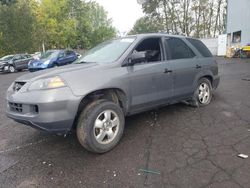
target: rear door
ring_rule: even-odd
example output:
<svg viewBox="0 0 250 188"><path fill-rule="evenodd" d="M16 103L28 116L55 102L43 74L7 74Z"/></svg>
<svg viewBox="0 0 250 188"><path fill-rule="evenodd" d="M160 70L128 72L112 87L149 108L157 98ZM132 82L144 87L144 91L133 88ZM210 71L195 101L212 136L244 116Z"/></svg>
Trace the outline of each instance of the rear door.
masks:
<svg viewBox="0 0 250 188"><path fill-rule="evenodd" d="M22 55L23 57L22 65L22 69L27 69L28 67L28 63L33 59L31 55L27 54Z"/></svg>
<svg viewBox="0 0 250 188"><path fill-rule="evenodd" d="M75 53L75 52L68 50L64 53L66 54L65 58L66 60L66 64L70 64L71 63L77 59L77 57Z"/></svg>
<svg viewBox="0 0 250 188"><path fill-rule="evenodd" d="M13 63L15 67L15 69L22 69L23 64L22 66L23 58L22 56L18 54L19 55L15 55L15 57L13 59Z"/></svg>
<svg viewBox="0 0 250 188"><path fill-rule="evenodd" d="M167 53L168 62L171 66L173 71L174 83L174 99L177 101L186 99L193 95L195 88L195 83L196 77L199 72L201 69L201 65L200 65L195 53L193 51L181 38L170 37L166 37L165 40L165 49Z"/></svg>

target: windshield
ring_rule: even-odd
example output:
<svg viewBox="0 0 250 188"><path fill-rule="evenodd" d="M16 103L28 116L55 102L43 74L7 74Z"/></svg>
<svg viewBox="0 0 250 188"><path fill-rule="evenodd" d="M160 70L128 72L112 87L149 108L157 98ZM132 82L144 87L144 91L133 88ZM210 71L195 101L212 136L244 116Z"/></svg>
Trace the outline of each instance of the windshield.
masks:
<svg viewBox="0 0 250 188"><path fill-rule="evenodd" d="M100 63L104 63L113 62L117 60L126 50L133 42L135 39L135 37L129 37L127 38L117 39L109 41L102 43L88 51L82 58L78 59L75 63L93 62Z"/></svg>
<svg viewBox="0 0 250 188"><path fill-rule="evenodd" d="M9 56L5 56L0 59L2 61L6 61L10 60L15 56L13 55L7 55Z"/></svg>
<svg viewBox="0 0 250 188"><path fill-rule="evenodd" d="M46 52L42 54L40 59L49 59L56 58L58 55L60 51L46 51Z"/></svg>

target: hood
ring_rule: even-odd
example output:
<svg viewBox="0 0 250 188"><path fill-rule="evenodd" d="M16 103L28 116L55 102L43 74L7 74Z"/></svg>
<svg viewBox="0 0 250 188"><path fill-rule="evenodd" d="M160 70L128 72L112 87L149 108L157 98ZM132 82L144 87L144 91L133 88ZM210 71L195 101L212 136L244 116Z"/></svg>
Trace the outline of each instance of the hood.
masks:
<svg viewBox="0 0 250 188"><path fill-rule="evenodd" d="M44 78L48 77L52 77L58 75L62 75L65 73L77 71L87 69L96 67L102 65L100 65L96 63L85 63L83 64L73 64L59 67L47 69L39 71L33 73L29 73L22 76L17 79L17 81L22 81L26 82L30 81Z"/></svg>
<svg viewBox="0 0 250 188"><path fill-rule="evenodd" d="M35 59L30 62L32 64L33 63L37 63L42 64L46 61L49 60L51 62L55 60L55 58L49 59L50 58L47 58L43 59Z"/></svg>

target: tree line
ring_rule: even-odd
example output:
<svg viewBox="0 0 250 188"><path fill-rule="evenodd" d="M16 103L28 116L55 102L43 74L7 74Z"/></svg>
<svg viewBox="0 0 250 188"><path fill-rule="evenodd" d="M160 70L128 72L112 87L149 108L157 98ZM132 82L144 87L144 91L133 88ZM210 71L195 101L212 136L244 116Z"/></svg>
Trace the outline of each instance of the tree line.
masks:
<svg viewBox="0 0 250 188"><path fill-rule="evenodd" d="M0 0L0 55L25 52L30 53L37 51L42 51L42 44L47 48L45 49L56 48L70 48L77 49L75 48L87 49L105 40L112 38L116 35L116 31L108 17L104 8L95 2L79 0Z"/></svg>
<svg viewBox="0 0 250 188"><path fill-rule="evenodd" d="M193 36L199 38L214 37L222 33L226 30L226 11L227 7L226 0L144 0L140 0L142 7L145 16L137 20L133 28L130 32L132 34L150 32L158 32L162 31L173 34L180 34L188 36Z"/></svg>

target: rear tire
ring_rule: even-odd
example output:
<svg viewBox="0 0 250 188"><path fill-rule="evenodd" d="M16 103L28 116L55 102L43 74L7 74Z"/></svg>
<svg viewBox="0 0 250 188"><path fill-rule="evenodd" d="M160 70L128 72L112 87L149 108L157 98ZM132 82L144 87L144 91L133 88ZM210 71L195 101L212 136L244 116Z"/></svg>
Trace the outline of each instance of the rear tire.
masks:
<svg viewBox="0 0 250 188"><path fill-rule="evenodd" d="M212 86L210 80L209 80L206 78L202 78L198 81L197 86L197 87L192 100L188 101L188 104L194 107L202 107L207 105L210 104L212 97Z"/></svg>
<svg viewBox="0 0 250 188"><path fill-rule="evenodd" d="M112 102L105 100L99 100L92 102L86 106L86 107L81 113L78 119L76 133L77 131L77 136L80 143L83 147L89 151L96 153L104 153L114 148L118 143L123 135L124 125L125 124L124 115L121 108L116 104Z"/></svg>

